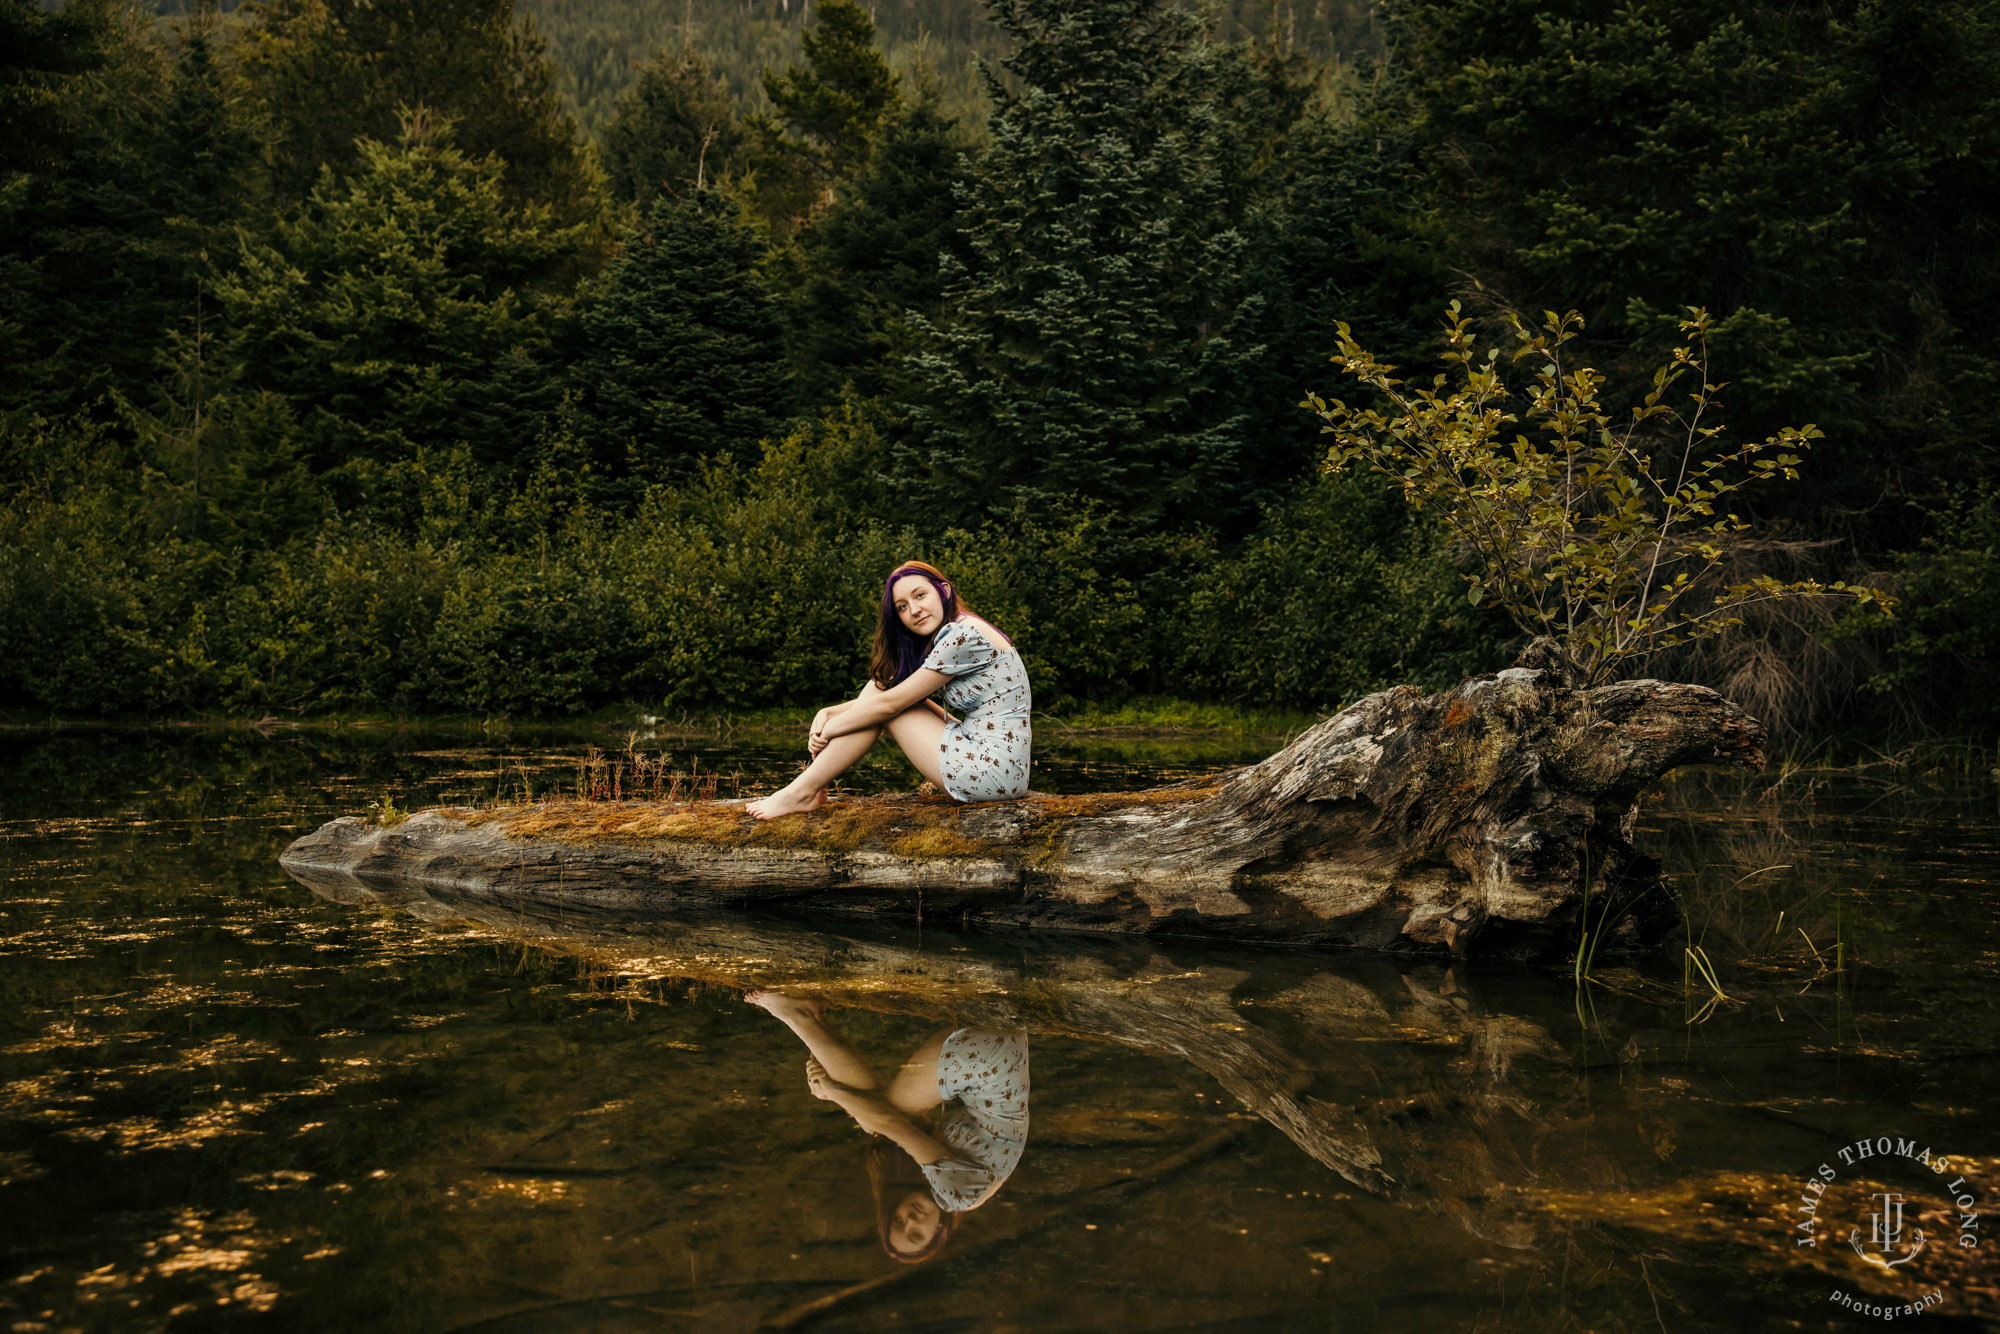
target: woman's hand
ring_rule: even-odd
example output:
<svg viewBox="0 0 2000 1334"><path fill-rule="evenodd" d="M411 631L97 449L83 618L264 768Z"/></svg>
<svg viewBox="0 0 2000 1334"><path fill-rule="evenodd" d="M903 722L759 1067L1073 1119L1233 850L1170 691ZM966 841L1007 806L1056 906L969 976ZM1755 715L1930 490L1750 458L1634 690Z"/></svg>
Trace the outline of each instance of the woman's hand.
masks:
<svg viewBox="0 0 2000 1334"><path fill-rule="evenodd" d="M809 1091L817 1098L843 1105L849 1095L853 1095L857 1091L832 1079L818 1058L809 1056L806 1063L806 1072Z"/></svg>
<svg viewBox="0 0 2000 1334"><path fill-rule="evenodd" d="M824 733L824 729L834 710L828 708L822 708L816 714L810 729L807 747L809 756L816 758L829 742Z"/></svg>

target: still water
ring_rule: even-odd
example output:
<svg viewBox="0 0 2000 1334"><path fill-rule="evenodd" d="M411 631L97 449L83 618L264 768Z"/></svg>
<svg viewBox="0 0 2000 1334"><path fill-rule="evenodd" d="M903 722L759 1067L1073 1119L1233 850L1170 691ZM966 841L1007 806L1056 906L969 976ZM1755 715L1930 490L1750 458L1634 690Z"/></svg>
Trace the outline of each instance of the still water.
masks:
<svg viewBox="0 0 2000 1334"><path fill-rule="evenodd" d="M308 889L276 867L284 843L334 815L560 788L598 734L350 731L0 733L0 1246L0 1314L12 1330L638 1331L691 1329L1140 1330L1846 1329L1883 1323L1848 1307L1923 1302L1927 1329L1991 1328L2000 1317L1995 1241L2000 825L1991 778L1676 776L1648 798L1641 825L1685 892L1687 938L1643 959L1599 959L1581 988L1568 972L1035 934L960 936L917 921L874 929L775 917L672 920L382 887ZM900 1265L883 1247L861 1100L814 1097L806 1060L881 1077L964 1030L1019 1044L1025 1135L931 1261ZM1037 753L1038 789L1137 788L1261 758L1281 737L1199 742L1056 740ZM683 768L754 785L796 767L789 742L709 736L644 741ZM940 1138L986 1086L973 1079L943 1118L913 1103L907 1123ZM878 763L856 786L899 786L909 775ZM920 1189L887 1175L890 1203Z"/></svg>

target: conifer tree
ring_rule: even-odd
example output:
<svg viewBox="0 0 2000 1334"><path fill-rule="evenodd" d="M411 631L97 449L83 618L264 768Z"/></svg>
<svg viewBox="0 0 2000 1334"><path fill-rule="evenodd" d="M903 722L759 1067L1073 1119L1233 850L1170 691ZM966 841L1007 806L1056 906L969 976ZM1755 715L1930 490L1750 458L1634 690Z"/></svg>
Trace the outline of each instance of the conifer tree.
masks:
<svg viewBox="0 0 2000 1334"><path fill-rule="evenodd" d="M898 99L899 80L875 46L875 24L855 0L826 0L820 6L817 22L800 34L806 65L764 75L763 85L781 123L802 145L823 180L833 181L852 175L866 161L879 124Z"/></svg>
<svg viewBox="0 0 2000 1334"><path fill-rule="evenodd" d="M70 207L70 193L91 128L89 78L109 61L116 44L115 10L108 0L88 0L49 12L33 0L0 0L0 121L7 129L0 137L0 281L10 298L0 305L0 400L10 412L62 410L61 369L51 364L61 327L52 308L68 277L56 234Z"/></svg>
<svg viewBox="0 0 2000 1334"><path fill-rule="evenodd" d="M1248 398L1272 489L1289 513L1305 512L1289 502L1297 477L1324 457L1319 421L1297 407L1306 392L1324 390L1332 381L1328 357L1338 345L1337 325L1344 323L1400 365L1430 354L1436 340L1435 315L1450 298L1452 277L1440 245L1419 243L1427 197L1412 135L1375 118L1365 104L1360 115L1322 107L1297 122L1273 159L1247 264L1251 285L1265 296L1256 340L1266 349L1250 373Z"/></svg>
<svg viewBox="0 0 2000 1334"><path fill-rule="evenodd" d="M619 99L615 113L597 141L609 188L616 199L645 205L662 189L677 196L731 178L741 166L747 135L730 92L699 53L685 47L675 52L663 51L643 68L634 84Z"/></svg>
<svg viewBox="0 0 2000 1334"><path fill-rule="evenodd" d="M103 66L114 42L116 5L109 0L83 0L51 10L33 0L0 0L0 119L9 129L0 139L0 175L9 178L57 165L82 128L76 95L81 77Z"/></svg>
<svg viewBox="0 0 2000 1334"><path fill-rule="evenodd" d="M229 99L214 54L214 15L199 10L180 23L155 27L106 26L96 31L96 68L63 88L62 101L73 122L48 121L40 132L58 137L15 149L40 156L40 170L17 174L10 195L22 205L17 212L0 203L12 299L0 317L0 342L10 322L20 332L8 358L15 405L63 413L112 393L143 397L166 335L192 318L210 254L229 243L250 199L254 140ZM36 109L24 107L24 126L34 128Z"/></svg>
<svg viewBox="0 0 2000 1334"><path fill-rule="evenodd" d="M836 186L866 165L882 123L898 103L900 82L874 44L874 22L855 0L828 0L819 6L817 22L800 34L805 63L776 74L766 70L762 84L776 115L753 118L754 143L751 158L754 181L750 194L754 209L781 240L789 236L838 195Z"/></svg>
<svg viewBox="0 0 2000 1334"><path fill-rule="evenodd" d="M244 34L243 60L276 135L271 151L275 186L283 197L301 199L315 187L325 166L344 174L357 163L357 140L395 141L400 116L419 105L454 123L457 146L471 159L495 156L506 164L505 191L513 204L547 203L559 222L573 222L591 213L592 182L572 119L555 87L553 67L532 25L515 17L513 0L253 0L243 8L253 21Z"/></svg>
<svg viewBox="0 0 2000 1334"><path fill-rule="evenodd" d="M704 457L721 455L750 463L787 414L789 404L781 331L773 301L757 273L763 248L755 235L731 217L727 204L712 190L685 201L658 195L578 314L571 430L589 446L598 475L628 497L636 485L687 475Z"/></svg>
<svg viewBox="0 0 2000 1334"><path fill-rule="evenodd" d="M554 227L544 206L512 209L502 190L503 165L491 157L474 159L450 144L449 128L420 114L410 119L399 144L360 141L358 171L346 180L326 171L299 215L280 224L271 242L246 245L239 267L217 284L246 389L274 391L292 403L308 463L349 507L376 500L424 449L462 440L466 409L489 393L488 383L518 350L542 348L549 340L553 278L573 251L580 229Z"/></svg>
<svg viewBox="0 0 2000 1334"><path fill-rule="evenodd" d="M941 262L947 252L961 250L957 193L967 174L967 151L955 123L940 108L934 92L929 90L898 108L885 125L868 163L836 203L799 236L798 261L803 270L787 294L788 329L802 396L816 402L831 399L845 385L864 398L883 394L898 370L898 359L912 344L906 319L911 312L934 319L940 312L945 284Z"/></svg>
<svg viewBox="0 0 2000 1334"><path fill-rule="evenodd" d="M1999 458L1990 445L2000 351L1993 337L2000 272L1991 238L2000 226L2000 113L2000 25L1982 0L1914 0L1898 4L1739 4L1724 0L1641 0L1611 9L1511 0L1475 7L1453 0L1405 0L1394 8L1399 101L1382 108L1412 129L1431 174L1434 217L1419 233L1506 304L1524 311L1580 306L1598 363L1647 368L1674 343L1687 306L1702 305L1716 317L1709 341L1736 428L1753 437L1807 419L1829 431L1797 500L1823 504L1830 483L1846 503L1898 521L1914 511L1879 505L1882 488L1923 490L1925 476Z"/></svg>
<svg viewBox="0 0 2000 1334"><path fill-rule="evenodd" d="M912 361L909 407L921 440L903 453L902 472L911 493L965 521L1007 513L1019 502L1043 510L1072 497L1101 503L1116 513L1125 566L1143 565L1149 536L1165 528L1236 520L1246 508L1243 372L1258 350L1240 339L1247 300L1238 283L1245 244L1223 157L1234 132L1223 94L1230 55L1207 45L1194 18L1152 0L997 0L993 13L1017 43L1005 64L1023 85L1017 92L991 76L992 142L967 189L963 223L969 256L947 263L946 317L921 324L926 349Z"/></svg>

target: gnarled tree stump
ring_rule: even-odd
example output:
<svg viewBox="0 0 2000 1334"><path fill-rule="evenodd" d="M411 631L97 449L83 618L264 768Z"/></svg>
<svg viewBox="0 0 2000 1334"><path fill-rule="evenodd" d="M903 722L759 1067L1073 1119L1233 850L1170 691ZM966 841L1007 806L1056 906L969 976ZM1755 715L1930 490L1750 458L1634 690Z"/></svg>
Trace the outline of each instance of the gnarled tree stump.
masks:
<svg viewBox="0 0 2000 1334"><path fill-rule="evenodd" d="M941 918L954 922L1467 952L1530 953L1571 943L1586 902L1592 923L1611 920L1653 877L1631 842L1637 797L1664 772L1686 764L1763 765L1761 725L1710 689L1636 680L1580 691L1539 670L1517 667L1429 696L1405 686L1366 697L1259 764L1204 780L1139 793L1057 797L959 806L942 797L848 798L812 814L759 823L732 801L673 807L655 803L547 803L489 811L431 810L387 829L350 816L295 841L280 858L289 869L345 872L361 879L665 909L765 906L846 915Z"/></svg>

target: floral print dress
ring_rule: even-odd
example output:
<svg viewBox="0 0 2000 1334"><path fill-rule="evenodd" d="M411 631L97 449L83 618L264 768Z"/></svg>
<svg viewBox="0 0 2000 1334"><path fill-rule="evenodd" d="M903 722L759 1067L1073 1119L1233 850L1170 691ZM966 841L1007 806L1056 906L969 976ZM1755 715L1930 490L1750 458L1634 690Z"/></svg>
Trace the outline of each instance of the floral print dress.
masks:
<svg viewBox="0 0 2000 1334"><path fill-rule="evenodd" d="M941 741L941 771L947 793L960 802L1011 800L1027 795L1030 760L1030 688L1022 658L1012 646L997 650L972 621L961 617L940 628L921 667L953 677L941 690L944 704L963 715L946 725Z"/></svg>
<svg viewBox="0 0 2000 1334"><path fill-rule="evenodd" d="M938 1091L941 1101L960 1103L940 1114L934 1137L951 1152L951 1157L921 1167L939 1207L957 1213L983 1205L1019 1164L1028 1134L1028 1047L1025 1033L979 1028L954 1030L943 1042L938 1059Z"/></svg>

